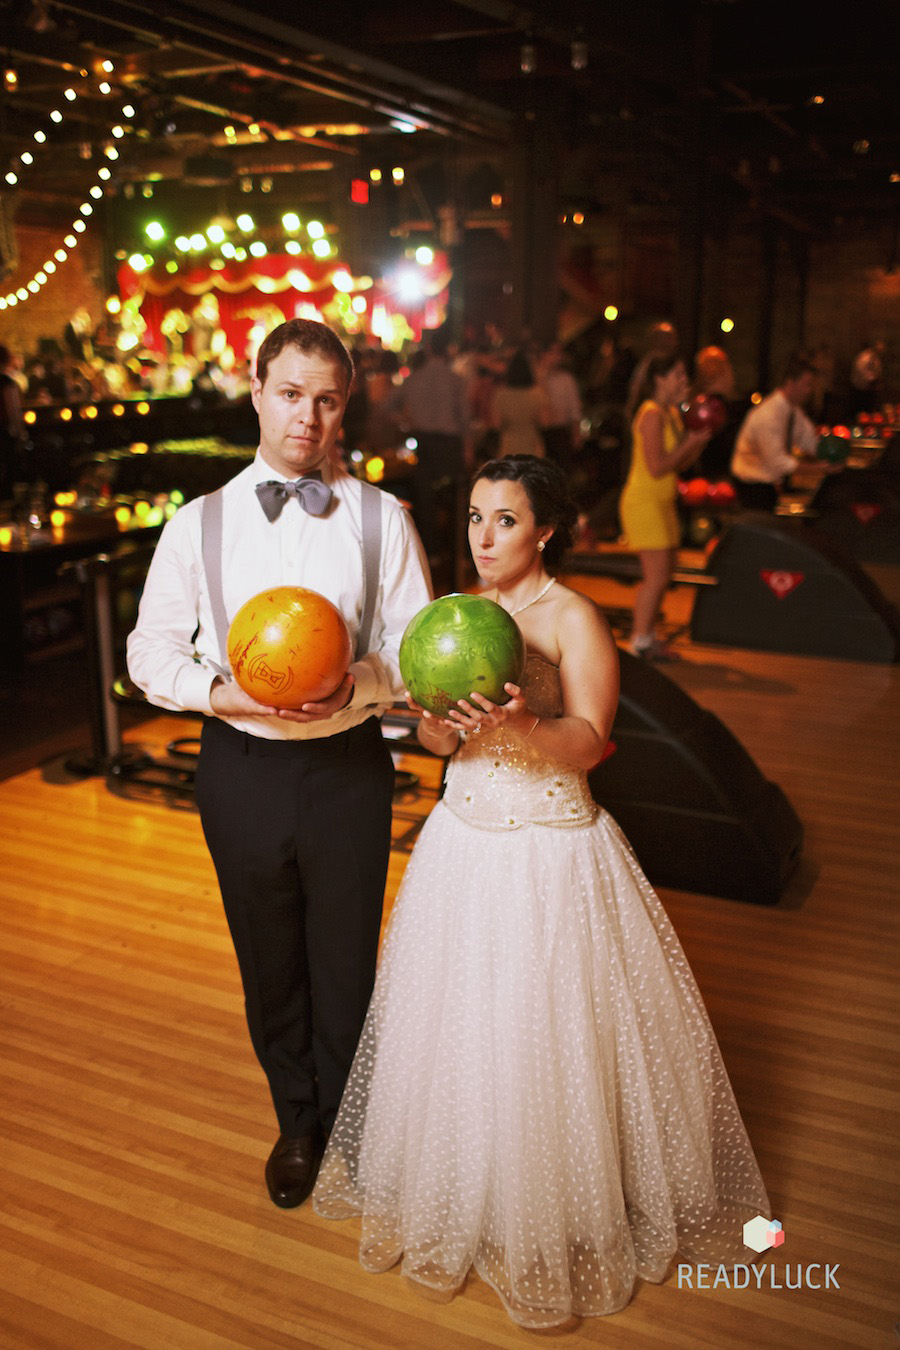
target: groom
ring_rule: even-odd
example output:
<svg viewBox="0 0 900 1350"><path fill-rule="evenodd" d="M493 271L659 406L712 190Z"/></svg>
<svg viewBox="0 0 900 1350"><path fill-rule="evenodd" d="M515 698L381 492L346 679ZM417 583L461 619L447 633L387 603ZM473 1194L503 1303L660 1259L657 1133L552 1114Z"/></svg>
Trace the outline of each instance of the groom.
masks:
<svg viewBox="0 0 900 1350"><path fill-rule="evenodd" d="M310 1193L356 1047L372 988L390 843L393 767L378 719L402 693L397 649L408 620L432 598L422 546L405 510L395 498L349 476L339 463L338 438L353 373L352 358L336 334L324 324L295 318L272 331L260 347L251 392L261 431L256 458L218 493L220 535L211 535L202 497L188 503L168 522L157 545L127 652L130 676L154 705L204 714L195 794L239 965L252 1044L267 1075L280 1133L264 1170L270 1198L281 1207L299 1206ZM355 643L367 622L366 595L370 598L371 635L333 696L291 712L261 705L231 679L216 622L217 607L230 619L244 602L264 589L288 583L319 591L341 609Z"/></svg>

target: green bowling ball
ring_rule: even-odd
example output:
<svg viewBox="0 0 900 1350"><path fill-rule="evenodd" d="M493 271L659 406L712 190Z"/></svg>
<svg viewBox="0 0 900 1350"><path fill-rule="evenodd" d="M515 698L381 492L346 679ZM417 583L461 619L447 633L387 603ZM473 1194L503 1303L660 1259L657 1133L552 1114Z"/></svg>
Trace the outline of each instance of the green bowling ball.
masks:
<svg viewBox="0 0 900 1350"><path fill-rule="evenodd" d="M837 464L845 461L851 448L847 440L833 434L827 433L819 437L816 453L816 457L824 462Z"/></svg>
<svg viewBox="0 0 900 1350"><path fill-rule="evenodd" d="M399 651L400 670L406 687L414 700L429 712L442 716L461 699L467 699L476 691L498 706L510 701L503 685L508 682L519 684L524 674L526 653L524 639L514 620L501 606L481 596L465 594L451 594L439 598L424 607L411 621L404 632Z"/></svg>

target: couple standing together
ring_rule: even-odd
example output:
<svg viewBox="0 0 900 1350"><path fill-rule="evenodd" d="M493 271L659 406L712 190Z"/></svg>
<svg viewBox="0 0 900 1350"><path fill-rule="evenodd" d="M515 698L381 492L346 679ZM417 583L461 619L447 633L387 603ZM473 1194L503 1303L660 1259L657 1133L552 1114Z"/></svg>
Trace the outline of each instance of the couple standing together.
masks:
<svg viewBox="0 0 900 1350"><path fill-rule="evenodd" d="M418 734L425 747L450 758L444 794L427 819L408 866L375 970L390 839L393 766L378 720L402 692L397 649L407 623L432 597L421 545L400 502L344 473L335 449L353 372L350 354L325 324L293 319L271 332L261 346L251 393L261 429L256 460L220 490L218 529L210 531L205 498L189 503L164 527L127 649L130 675L156 705L205 715L195 793L240 968L251 1039L269 1083L281 1134L264 1169L271 1200L289 1208L307 1199L327 1218L362 1215L360 1260L371 1271L397 1264L424 1295L452 1298L473 1269L495 1288L515 1322L531 1328L614 1311L628 1302L636 1277L661 1281L675 1255L712 1262L742 1259L741 1224L768 1208L766 1194L703 1003L673 929L616 824L591 798L585 774L601 758L619 697L616 646L596 605L554 580L576 514L563 476L554 463L521 455L486 464L473 480L468 539L486 594L515 616L529 649L525 677L503 707L475 695L444 719L423 714ZM317 589L339 607L359 645L345 680L327 701L287 712L255 703L230 677L215 624L264 588L287 583ZM283 487L311 475L317 486Z"/></svg>

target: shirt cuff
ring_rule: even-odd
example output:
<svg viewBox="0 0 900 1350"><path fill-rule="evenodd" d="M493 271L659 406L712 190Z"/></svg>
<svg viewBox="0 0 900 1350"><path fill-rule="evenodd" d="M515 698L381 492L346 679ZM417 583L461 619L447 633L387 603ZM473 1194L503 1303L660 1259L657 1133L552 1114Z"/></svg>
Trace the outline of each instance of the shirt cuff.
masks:
<svg viewBox="0 0 900 1350"><path fill-rule="evenodd" d="M210 701L212 686L218 676L217 672L199 663L183 672L179 685L179 702L184 708L214 716Z"/></svg>
<svg viewBox="0 0 900 1350"><path fill-rule="evenodd" d="M352 695L346 707L355 709L382 703L386 700L380 696L378 677L370 665L364 661L352 662L348 669L350 674L354 675L354 685Z"/></svg>

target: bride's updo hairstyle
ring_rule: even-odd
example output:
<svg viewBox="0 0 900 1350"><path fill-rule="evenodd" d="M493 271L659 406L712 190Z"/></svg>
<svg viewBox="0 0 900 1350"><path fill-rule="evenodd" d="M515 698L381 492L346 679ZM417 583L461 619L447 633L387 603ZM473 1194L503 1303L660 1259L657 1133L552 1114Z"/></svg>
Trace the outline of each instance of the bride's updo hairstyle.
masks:
<svg viewBox="0 0 900 1350"><path fill-rule="evenodd" d="M525 491L538 526L552 525L555 529L542 554L542 561L547 571L552 573L557 569L566 551L573 544L573 530L578 514L565 473L554 461L529 455L518 454L488 461L477 470L472 479L472 488L481 479L493 482L507 481L520 483Z"/></svg>

